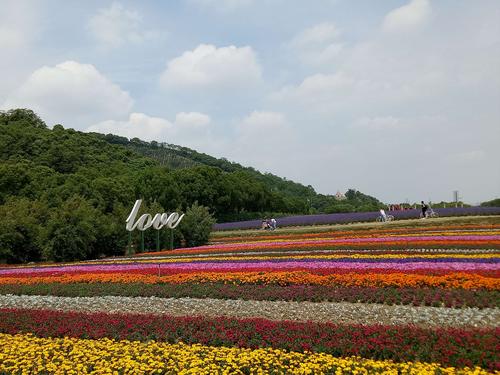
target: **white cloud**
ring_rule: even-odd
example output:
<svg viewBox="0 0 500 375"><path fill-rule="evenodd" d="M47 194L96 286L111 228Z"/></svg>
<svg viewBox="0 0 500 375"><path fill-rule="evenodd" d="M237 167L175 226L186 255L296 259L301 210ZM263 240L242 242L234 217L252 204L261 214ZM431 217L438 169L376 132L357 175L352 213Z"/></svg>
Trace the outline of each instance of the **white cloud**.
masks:
<svg viewBox="0 0 500 375"><path fill-rule="evenodd" d="M239 130L240 134L255 136L259 138L268 138L262 136L265 134L275 135L276 133L285 131L288 127L284 114L276 112L266 111L253 111L252 113L243 119L239 125Z"/></svg>
<svg viewBox="0 0 500 375"><path fill-rule="evenodd" d="M325 22L313 26L302 31L293 38L286 46L301 59L304 63L312 65L321 65L330 62L339 55L343 48L343 44L339 40L340 32L336 26L330 22Z"/></svg>
<svg viewBox="0 0 500 375"><path fill-rule="evenodd" d="M209 116L205 114L197 112L181 112L176 115L175 122L176 125L186 128L201 128L205 127L209 125L211 120Z"/></svg>
<svg viewBox="0 0 500 375"><path fill-rule="evenodd" d="M188 2L194 5L206 8L210 8L222 13L226 13L235 11L240 9L245 8L253 4L253 0L188 0Z"/></svg>
<svg viewBox="0 0 500 375"><path fill-rule="evenodd" d="M369 90L368 83L359 82L352 77L343 72L331 74L315 74L304 79L300 84L287 86L270 95L270 100L278 105L290 106L296 110L301 109L310 112L331 113L337 110L341 106L345 106L348 98L351 98L358 91Z"/></svg>
<svg viewBox="0 0 500 375"><path fill-rule="evenodd" d="M33 69L33 61L38 61L36 42L43 37L42 35L45 30L43 25L41 8L43 9L38 2L31 2L15 0L4 0L0 2L0 66L0 103L5 99L6 95L18 86L20 81L24 79Z"/></svg>
<svg viewBox="0 0 500 375"><path fill-rule="evenodd" d="M36 13L30 3L10 0L4 0L1 5L0 18L0 48L3 52L9 48L20 48L25 46L34 39L36 38L37 27L38 25ZM8 57L7 53L4 57Z"/></svg>
<svg viewBox="0 0 500 375"><path fill-rule="evenodd" d="M290 86L282 90L283 94L293 93L294 94L306 98L311 96L331 93L333 91L347 88L356 83L353 78L342 72L340 72L333 74L316 74L305 78L299 86Z"/></svg>
<svg viewBox="0 0 500 375"><path fill-rule="evenodd" d="M447 161L461 165L475 163L481 163L486 157L486 152L483 150L473 150L469 151L465 151L463 152L450 154L447 158Z"/></svg>
<svg viewBox="0 0 500 375"><path fill-rule="evenodd" d="M66 61L53 67L45 66L32 73L25 83L12 93L2 105L5 109L20 107L31 108L41 116L48 124L61 123L68 127L83 128L96 121L108 117L120 117L127 114L133 106L133 101L129 94L104 76L92 64L84 64L74 61Z"/></svg>
<svg viewBox="0 0 500 375"><path fill-rule="evenodd" d="M197 88L201 87L210 88L241 88L254 86L261 81L261 68L258 62L255 54L252 48L248 46L242 47L231 46L218 48L213 45L201 44L193 50L184 52L182 55L168 62L167 67L161 76L160 81L161 85L165 88Z"/></svg>
<svg viewBox="0 0 500 375"><path fill-rule="evenodd" d="M336 40L340 34L339 30L337 28L334 24L329 22L324 22L326 23L321 23L306 29L301 32L292 39L291 44L294 46L302 48L310 46L312 44L318 44L322 45L328 43L330 43Z"/></svg>
<svg viewBox="0 0 500 375"><path fill-rule="evenodd" d="M129 137L127 138L132 138L136 137L146 141L150 141L154 140L159 141L165 141L167 136L172 132L174 125L169 121L165 119L156 117L151 117L142 113L131 113L128 119L123 121L115 120L108 120L100 122L89 127L87 130L93 132L97 132L107 134L109 133Z"/></svg>
<svg viewBox="0 0 500 375"><path fill-rule="evenodd" d="M373 117L363 117L354 122L353 127L377 131L392 131L405 129L407 126L401 119L391 116L377 116Z"/></svg>
<svg viewBox="0 0 500 375"><path fill-rule="evenodd" d="M100 9L88 22L88 28L94 38L100 43L108 47L118 47L128 43L138 43L158 37L162 35L159 31L150 30L144 29L142 15L136 11L128 9L118 2L113 2L109 8Z"/></svg>
<svg viewBox="0 0 500 375"><path fill-rule="evenodd" d="M394 32L411 31L425 24L429 19L431 15L431 8L429 0L411 0L408 4L393 10L386 15L383 22L383 31Z"/></svg>
<svg viewBox="0 0 500 375"><path fill-rule="evenodd" d="M172 143L190 147L204 145L204 142L210 134L210 116L197 112L181 112L176 115L174 122L164 118L155 117L142 113L131 113L127 120L110 120L102 121L91 126L86 130L106 134L111 133L132 138L136 137L146 141L154 141Z"/></svg>
<svg viewBox="0 0 500 375"><path fill-rule="evenodd" d="M226 148L228 149L227 156L232 160L236 160L246 165L250 165L262 171L275 172L282 168L288 168L294 157L294 152L298 146L298 142L295 131L283 113L271 111L254 111L236 123L235 130L235 137L228 141Z"/></svg>

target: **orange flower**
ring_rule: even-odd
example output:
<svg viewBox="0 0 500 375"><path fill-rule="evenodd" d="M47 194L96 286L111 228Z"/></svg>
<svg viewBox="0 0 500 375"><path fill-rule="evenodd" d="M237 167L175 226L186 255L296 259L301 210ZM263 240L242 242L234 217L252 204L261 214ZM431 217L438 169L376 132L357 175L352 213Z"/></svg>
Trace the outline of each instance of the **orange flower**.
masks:
<svg viewBox="0 0 500 375"><path fill-rule="evenodd" d="M429 275L398 273L355 273L320 275L304 271L293 271L291 272L238 272L220 273L212 272L184 273L162 276L143 274L107 273L74 274L20 278L6 277L0 278L0 284L79 283L138 283L155 284L168 283L179 284L188 282L203 283L219 282L241 284L268 284L289 285L306 284L330 286L401 287L428 287L451 288L500 290L500 279L473 274L459 272L443 275Z"/></svg>

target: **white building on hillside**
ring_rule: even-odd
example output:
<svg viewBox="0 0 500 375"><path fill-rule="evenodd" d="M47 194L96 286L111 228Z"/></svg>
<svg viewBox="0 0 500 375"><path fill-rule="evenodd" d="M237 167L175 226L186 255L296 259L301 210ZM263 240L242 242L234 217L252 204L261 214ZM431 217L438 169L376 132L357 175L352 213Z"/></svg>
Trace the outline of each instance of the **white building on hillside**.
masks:
<svg viewBox="0 0 500 375"><path fill-rule="evenodd" d="M337 193L335 195L335 199L339 200L343 200L347 199L345 195L346 194L344 194L339 191L337 191Z"/></svg>

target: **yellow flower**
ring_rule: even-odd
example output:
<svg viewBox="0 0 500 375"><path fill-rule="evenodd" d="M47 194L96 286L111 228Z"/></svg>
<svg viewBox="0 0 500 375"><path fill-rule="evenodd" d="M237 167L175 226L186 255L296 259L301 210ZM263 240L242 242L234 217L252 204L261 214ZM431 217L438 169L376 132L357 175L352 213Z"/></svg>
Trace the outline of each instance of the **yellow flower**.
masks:
<svg viewBox="0 0 500 375"><path fill-rule="evenodd" d="M205 346L198 344L193 345L160 343L152 341L148 343L112 340L107 338L96 340L69 338L38 338L29 334L20 334L14 335L0 334L0 373L34 373L41 372L53 374L165 374L211 374L215 373L230 374L250 373L254 374L277 373L298 374L346 373L357 374L432 374L436 373L453 374L489 374L482 368L469 369L442 368L439 364L414 362L396 363L389 361L378 361L357 357L339 358L323 353L299 353L270 348L250 349Z"/></svg>

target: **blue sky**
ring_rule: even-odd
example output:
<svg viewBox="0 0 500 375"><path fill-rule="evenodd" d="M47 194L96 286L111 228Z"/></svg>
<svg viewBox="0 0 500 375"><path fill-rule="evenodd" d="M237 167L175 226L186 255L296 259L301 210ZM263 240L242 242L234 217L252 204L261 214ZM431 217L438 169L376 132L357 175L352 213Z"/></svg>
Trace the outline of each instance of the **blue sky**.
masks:
<svg viewBox="0 0 500 375"><path fill-rule="evenodd" d="M57 123L83 131L96 131L178 144L304 183L325 194L355 188L387 202L452 200L452 190L458 190L465 201L475 203L500 196L500 5L499 1L405 0L370 1L324 0L309 1L277 0L85 1L20 1L0 0L0 108L27 107L34 109L50 126Z"/></svg>

